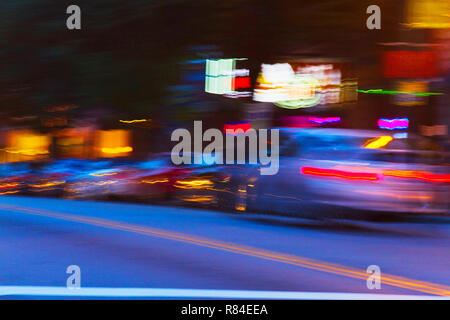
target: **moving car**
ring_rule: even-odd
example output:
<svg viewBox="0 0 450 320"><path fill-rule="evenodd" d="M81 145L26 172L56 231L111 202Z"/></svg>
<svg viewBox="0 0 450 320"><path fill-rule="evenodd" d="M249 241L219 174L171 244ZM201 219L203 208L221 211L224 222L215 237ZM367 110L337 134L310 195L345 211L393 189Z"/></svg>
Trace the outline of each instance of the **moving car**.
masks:
<svg viewBox="0 0 450 320"><path fill-rule="evenodd" d="M288 215L314 217L358 217L365 213L378 212L387 213L430 214L449 215L449 185L450 181L448 155L423 138L411 135L407 138L398 139L382 131L357 130L324 128L304 129L280 128L279 172L275 175L259 175L259 165L245 165L222 168L231 174L230 185L226 188L231 192L223 197L223 205L238 211L274 212Z"/></svg>

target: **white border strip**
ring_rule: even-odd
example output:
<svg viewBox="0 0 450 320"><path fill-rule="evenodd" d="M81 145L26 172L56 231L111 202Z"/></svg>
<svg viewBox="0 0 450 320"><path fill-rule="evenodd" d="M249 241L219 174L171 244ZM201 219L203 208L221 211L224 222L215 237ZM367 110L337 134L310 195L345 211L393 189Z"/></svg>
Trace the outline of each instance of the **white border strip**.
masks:
<svg viewBox="0 0 450 320"><path fill-rule="evenodd" d="M229 299L286 299L327 300L450 300L450 297L415 295L372 294L360 293L310 292L278 291L227 290L195 289L142 288L75 288L42 286L0 286L0 296L42 296L79 297L123 297L172 298Z"/></svg>

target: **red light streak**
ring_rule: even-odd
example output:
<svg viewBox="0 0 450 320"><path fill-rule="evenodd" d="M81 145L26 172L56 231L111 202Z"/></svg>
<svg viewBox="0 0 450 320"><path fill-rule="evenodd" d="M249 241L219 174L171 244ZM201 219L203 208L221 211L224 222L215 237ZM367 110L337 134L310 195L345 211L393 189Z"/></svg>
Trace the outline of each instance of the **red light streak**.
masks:
<svg viewBox="0 0 450 320"><path fill-rule="evenodd" d="M421 180L431 182L450 182L450 175L448 174L435 174L427 172L421 171L394 170L387 170L383 171L383 176L387 176L399 178L407 178Z"/></svg>
<svg viewBox="0 0 450 320"><path fill-rule="evenodd" d="M233 90L249 88L251 87L250 77L246 76L248 77L238 77L233 79L232 82L232 88Z"/></svg>
<svg viewBox="0 0 450 320"><path fill-rule="evenodd" d="M249 122L245 123L228 124L224 124L224 131L226 134L228 130L232 130L232 134L236 134L236 131L240 129L241 130L245 133L249 130L251 129L251 123Z"/></svg>
<svg viewBox="0 0 450 320"><path fill-rule="evenodd" d="M350 180L357 180L376 181L381 179L381 175L377 173L373 173L352 171L346 171L333 169L329 169L309 167L303 167L300 169L302 174L308 175L340 178ZM382 172L382 176L400 178L421 180L426 182L449 183L450 181L450 174L435 174L423 171L394 170L385 170Z"/></svg>
<svg viewBox="0 0 450 320"><path fill-rule="evenodd" d="M354 172L331 169L328 169L308 167L303 167L300 169L303 174L316 176L333 177L340 178L348 180L359 180L372 181L376 181L380 179L379 175L375 173Z"/></svg>

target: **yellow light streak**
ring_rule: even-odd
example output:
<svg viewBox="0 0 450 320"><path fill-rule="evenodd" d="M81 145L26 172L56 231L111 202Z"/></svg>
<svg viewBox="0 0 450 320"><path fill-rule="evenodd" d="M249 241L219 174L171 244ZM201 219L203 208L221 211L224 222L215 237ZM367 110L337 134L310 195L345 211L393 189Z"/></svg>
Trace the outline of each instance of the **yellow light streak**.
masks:
<svg viewBox="0 0 450 320"><path fill-rule="evenodd" d="M376 149L381 148L385 146L390 143L393 139L391 136L380 136L382 137L377 137L379 138L369 140L365 145L362 146L365 148L372 149Z"/></svg>
<svg viewBox="0 0 450 320"><path fill-rule="evenodd" d="M124 146L126 147L117 147L111 148L107 147L101 148L101 151L104 153L110 154L127 153L133 151L133 148L129 146Z"/></svg>
<svg viewBox="0 0 450 320"><path fill-rule="evenodd" d="M112 173L95 174L91 174L89 175L97 177L108 176L115 175L118 173L116 172L114 172Z"/></svg>
<svg viewBox="0 0 450 320"><path fill-rule="evenodd" d="M136 119L134 120L118 120L122 123L130 124L133 123L138 123L150 121L152 120L148 119Z"/></svg>
<svg viewBox="0 0 450 320"><path fill-rule="evenodd" d="M211 180L207 179L203 180L177 180L175 184L175 187L179 188L188 189L192 189L207 188L213 185L213 183Z"/></svg>
<svg viewBox="0 0 450 320"><path fill-rule="evenodd" d="M160 180L141 180L142 183L152 184L159 183L164 183L170 181L167 179L164 179Z"/></svg>

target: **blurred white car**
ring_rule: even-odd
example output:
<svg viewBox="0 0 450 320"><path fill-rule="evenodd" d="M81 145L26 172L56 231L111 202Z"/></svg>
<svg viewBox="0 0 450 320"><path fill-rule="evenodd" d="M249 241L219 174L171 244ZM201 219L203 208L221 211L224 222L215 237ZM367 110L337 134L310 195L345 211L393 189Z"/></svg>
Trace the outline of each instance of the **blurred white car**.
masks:
<svg viewBox="0 0 450 320"><path fill-rule="evenodd" d="M449 215L449 195L450 177L448 155L423 138L411 135L405 139L397 139L382 131L353 130L345 129L294 129L280 128L280 166L278 174L271 176L258 175L259 166L246 165L223 169L233 174L232 183L227 189L232 191L232 196L222 195L234 209L241 211L267 211L283 213L291 215L318 216L340 216L352 213L359 214L363 212L392 212Z"/></svg>

